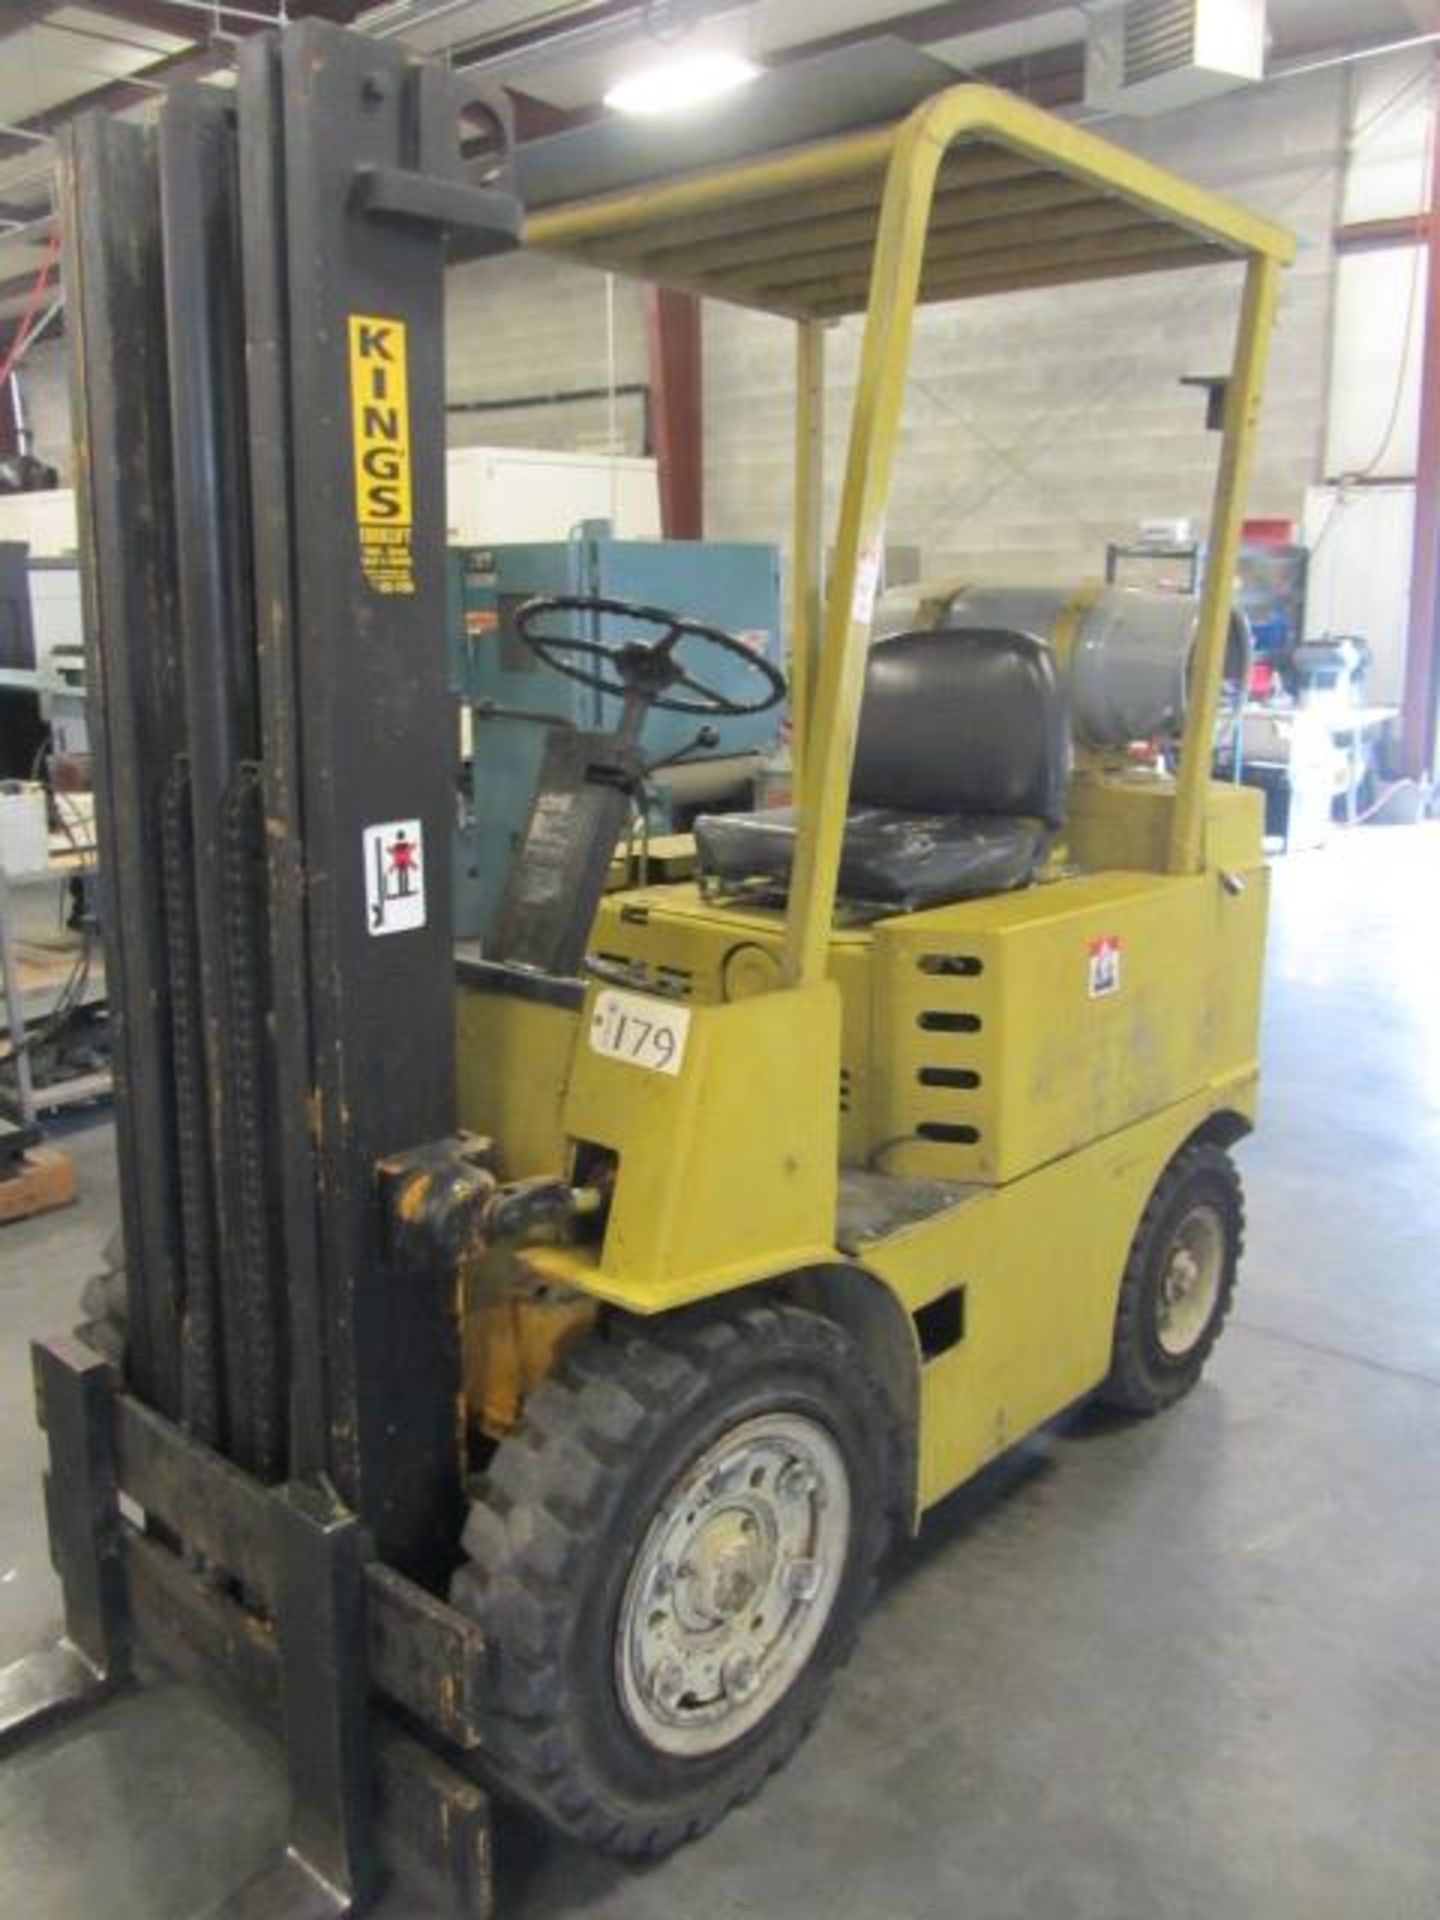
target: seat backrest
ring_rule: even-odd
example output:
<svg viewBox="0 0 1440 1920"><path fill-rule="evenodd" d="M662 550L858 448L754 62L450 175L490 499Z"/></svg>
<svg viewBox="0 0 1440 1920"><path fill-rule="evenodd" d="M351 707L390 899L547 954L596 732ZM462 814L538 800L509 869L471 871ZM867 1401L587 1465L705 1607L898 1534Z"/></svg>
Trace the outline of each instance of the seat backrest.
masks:
<svg viewBox="0 0 1440 1920"><path fill-rule="evenodd" d="M875 642L869 653L851 793L853 803L912 811L1033 817L1057 827L1063 823L1069 766L1068 717L1053 655L1048 645L1031 635L1011 631L934 629L901 634Z"/></svg>

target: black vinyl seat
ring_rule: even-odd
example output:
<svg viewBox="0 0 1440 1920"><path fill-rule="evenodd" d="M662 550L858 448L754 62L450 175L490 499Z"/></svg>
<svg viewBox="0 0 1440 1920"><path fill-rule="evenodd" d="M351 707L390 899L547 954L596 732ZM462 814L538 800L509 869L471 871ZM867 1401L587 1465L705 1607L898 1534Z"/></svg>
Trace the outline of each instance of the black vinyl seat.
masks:
<svg viewBox="0 0 1440 1920"><path fill-rule="evenodd" d="M937 630L900 634L874 643L869 655L838 887L843 900L901 912L1003 891L1029 883L1043 860L1053 831L1063 824L1069 755L1067 716L1052 651L1034 636L1001 630ZM783 894L789 883L797 832L792 809L699 817L694 828L702 872L724 884Z"/></svg>

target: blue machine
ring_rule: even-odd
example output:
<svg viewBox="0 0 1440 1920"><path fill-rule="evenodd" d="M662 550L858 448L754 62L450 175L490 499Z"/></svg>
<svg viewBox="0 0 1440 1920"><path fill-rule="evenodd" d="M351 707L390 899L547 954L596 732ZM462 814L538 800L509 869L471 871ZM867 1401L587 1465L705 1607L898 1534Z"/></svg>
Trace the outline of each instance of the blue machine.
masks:
<svg viewBox="0 0 1440 1920"><path fill-rule="evenodd" d="M619 700L575 685L540 662L514 631L515 614L536 595L591 595L643 603L725 628L747 639L777 667L781 662L779 551L759 543L627 541L612 539L608 521L588 521L566 541L450 550L451 687L470 714L470 748L460 784L455 893L458 937L484 940L530 810L547 722L609 728L618 718ZM653 832L681 829L697 811L747 804L757 763L778 741L783 714L778 709L762 715L717 719L718 745L695 748L700 722L692 715L652 711L641 741L653 763L692 749L684 765L658 773L650 794L649 817ZM624 620L583 615L554 615L546 624L550 631L582 638L612 639L624 634ZM754 696L743 666L726 669L712 650L705 660L707 675L724 690L731 672L738 698Z"/></svg>

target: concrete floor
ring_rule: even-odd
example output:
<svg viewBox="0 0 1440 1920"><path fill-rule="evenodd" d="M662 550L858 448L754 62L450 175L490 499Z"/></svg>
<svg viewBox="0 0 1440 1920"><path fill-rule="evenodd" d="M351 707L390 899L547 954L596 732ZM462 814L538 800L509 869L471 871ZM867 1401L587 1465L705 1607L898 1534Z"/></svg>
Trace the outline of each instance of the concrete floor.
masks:
<svg viewBox="0 0 1440 1920"><path fill-rule="evenodd" d="M1083 1412L1033 1442L939 1512L896 1571L816 1737L760 1799L699 1845L650 1872L626 1872L504 1821L502 1920L642 1920L824 1915L829 1920L1433 1920L1440 1912L1440 1278L1440 827L1367 831L1279 866L1267 1020L1265 1129L1244 1151L1252 1229L1237 1312L1202 1388L1163 1420L1135 1427ZM201 1910L255 1869L283 1831L283 1792L268 1749L183 1687L162 1682L6 1761L0 1771L0 1915L157 1920ZM72 1134L86 1197L70 1214L0 1232L0 1662L56 1629L56 1597L45 1557L23 1336L63 1323L112 1217L107 1130ZM388 1920L428 1911L400 1888L383 1905Z"/></svg>

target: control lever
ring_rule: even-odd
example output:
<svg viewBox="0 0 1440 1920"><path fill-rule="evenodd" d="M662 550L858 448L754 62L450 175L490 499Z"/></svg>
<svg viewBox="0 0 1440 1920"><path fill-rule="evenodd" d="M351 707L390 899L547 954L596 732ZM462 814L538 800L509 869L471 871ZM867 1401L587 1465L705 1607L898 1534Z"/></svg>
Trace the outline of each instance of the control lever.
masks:
<svg viewBox="0 0 1440 1920"><path fill-rule="evenodd" d="M697 752L712 750L720 744L720 734L718 728L708 723L701 726L690 740L670 754L645 765L644 774L647 779L660 771L686 763Z"/></svg>
<svg viewBox="0 0 1440 1920"><path fill-rule="evenodd" d="M700 726L694 736L673 752L643 766L641 780L634 790L635 807L638 817L640 844L638 880L642 887L649 884L649 846L651 830L651 797L645 785L657 772L688 764L697 753L711 750L720 744L720 732L713 724L705 723ZM627 860L634 851L635 823L633 819L627 849Z"/></svg>

